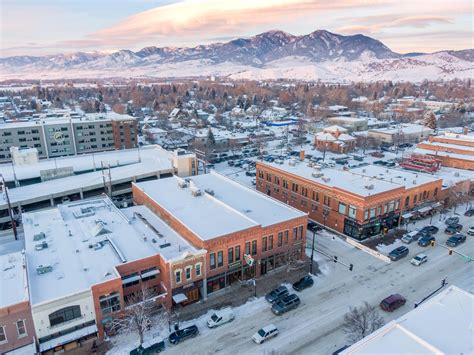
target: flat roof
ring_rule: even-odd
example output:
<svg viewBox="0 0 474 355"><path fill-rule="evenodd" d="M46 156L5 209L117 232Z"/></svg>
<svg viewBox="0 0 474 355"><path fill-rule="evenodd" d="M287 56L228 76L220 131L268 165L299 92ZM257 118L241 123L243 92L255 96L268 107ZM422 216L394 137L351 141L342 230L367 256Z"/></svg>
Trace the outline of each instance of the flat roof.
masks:
<svg viewBox="0 0 474 355"><path fill-rule="evenodd" d="M138 183L135 185L139 188L203 240L207 240L260 225L264 227L307 215L299 211L213 171L211 173L194 176L187 179L190 183L188 187L182 188L177 184L185 180L175 177ZM201 190L201 196L193 196L192 191ZM209 193L205 192L206 189L213 192Z"/></svg>
<svg viewBox="0 0 474 355"><path fill-rule="evenodd" d="M472 323L474 304L474 296L467 292L455 286L450 286L422 304L399 318L390 322L373 333L341 352L341 355L358 354L419 354L423 353L472 354L474 350Z"/></svg>
<svg viewBox="0 0 474 355"><path fill-rule="evenodd" d="M375 165L367 165L369 166L358 167L349 170L352 172L368 176L387 181L410 188L429 183L437 181L441 179L437 176L426 174L413 172L405 170L392 168L387 168Z"/></svg>
<svg viewBox="0 0 474 355"><path fill-rule="evenodd" d="M406 123L407 124L402 124L400 125L383 128L374 128L369 130L369 132L373 132L385 134L397 134L400 132L407 134L424 133L428 134L428 133L434 131L430 128L422 125Z"/></svg>
<svg viewBox="0 0 474 355"><path fill-rule="evenodd" d="M351 171L340 170L333 168L323 168L317 171L316 165L311 166L307 163L295 159L285 161L281 164L275 162L271 163L265 162L260 164L269 166L301 177L327 187L347 191L363 197L368 197L377 194L393 190L401 187L400 185L392 182L386 181ZM314 176L313 173L320 173L323 174L319 177Z"/></svg>
<svg viewBox="0 0 474 355"><path fill-rule="evenodd" d="M140 148L108 151L68 156L46 159L41 159L35 163L24 165L17 165L13 167L11 162L0 164L0 169L6 181L14 181L14 173L18 180L37 178L41 176L40 172L43 170L68 167L72 167L75 173L93 170L95 165L96 170L101 169L101 161L106 166L110 165L111 167L120 166L138 163L140 157L141 160L152 159L165 160L170 158L172 153L156 145L148 145Z"/></svg>
<svg viewBox="0 0 474 355"><path fill-rule="evenodd" d="M8 254L0 255L0 270L2 270L0 274L0 294L0 309L29 300L28 289L25 259L23 251Z"/></svg>
<svg viewBox="0 0 474 355"><path fill-rule="evenodd" d="M31 301L32 306L70 295L88 291L94 285L120 276L116 270L115 266L160 254L167 260L179 258L186 254L197 250L143 205L122 210L117 209L109 198L96 198L60 205L56 208L23 214L26 251L28 263L28 278L30 283ZM40 265L52 267L52 271L39 275L36 270ZM45 241L48 247L38 251L36 246ZM45 239L34 240L34 236L44 232Z"/></svg>
<svg viewBox="0 0 474 355"><path fill-rule="evenodd" d="M432 150L417 147L417 148L414 149L413 153L426 154L435 157L437 156L442 157L448 157L453 158L470 161L474 161L474 155L470 155L466 154L449 152Z"/></svg>

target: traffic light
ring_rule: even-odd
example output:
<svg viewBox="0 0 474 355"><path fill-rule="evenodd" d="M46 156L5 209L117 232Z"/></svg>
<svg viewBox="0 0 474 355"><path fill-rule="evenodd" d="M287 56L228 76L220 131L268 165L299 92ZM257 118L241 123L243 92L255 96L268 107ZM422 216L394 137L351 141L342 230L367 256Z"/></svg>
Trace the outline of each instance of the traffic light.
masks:
<svg viewBox="0 0 474 355"><path fill-rule="evenodd" d="M448 254L451 255L453 254L453 250L451 249L449 249Z"/></svg>
<svg viewBox="0 0 474 355"><path fill-rule="evenodd" d="M431 240L430 242L432 247L436 246L435 245L435 240Z"/></svg>
<svg viewBox="0 0 474 355"><path fill-rule="evenodd" d="M353 271L353 264L350 264L349 266L349 270L352 271Z"/></svg>
<svg viewBox="0 0 474 355"><path fill-rule="evenodd" d="M333 260L336 264L338 261L338 257L336 256L335 255Z"/></svg>

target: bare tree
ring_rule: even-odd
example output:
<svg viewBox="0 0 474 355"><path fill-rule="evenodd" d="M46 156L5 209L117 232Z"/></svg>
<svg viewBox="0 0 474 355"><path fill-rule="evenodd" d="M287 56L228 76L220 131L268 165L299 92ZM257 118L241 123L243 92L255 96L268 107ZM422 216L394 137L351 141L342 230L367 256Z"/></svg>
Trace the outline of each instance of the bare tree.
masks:
<svg viewBox="0 0 474 355"><path fill-rule="evenodd" d="M354 343L358 341L379 328L384 324L384 321L375 307L364 301L364 304L360 307L350 307L350 310L344 316L344 320L343 329L348 339Z"/></svg>
<svg viewBox="0 0 474 355"><path fill-rule="evenodd" d="M143 289L129 296L125 304L124 310L117 318L113 319L111 328L118 331L122 331L123 330L136 333L139 339L139 345L142 345L144 341L144 335L146 331L150 329L152 323L151 319L157 312L159 306L154 299L155 295L152 290L143 288Z"/></svg>

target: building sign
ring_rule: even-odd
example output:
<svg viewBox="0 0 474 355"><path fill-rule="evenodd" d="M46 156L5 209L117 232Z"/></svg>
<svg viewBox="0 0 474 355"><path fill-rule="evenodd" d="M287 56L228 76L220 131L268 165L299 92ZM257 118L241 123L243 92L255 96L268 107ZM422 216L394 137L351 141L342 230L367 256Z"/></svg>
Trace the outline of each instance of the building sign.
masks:
<svg viewBox="0 0 474 355"><path fill-rule="evenodd" d="M58 131L59 132L55 132L53 136L54 140L58 143L62 143L64 140L64 136L62 132Z"/></svg>
<svg viewBox="0 0 474 355"><path fill-rule="evenodd" d="M253 265L255 261L252 257L252 256L248 254L244 254L244 260L246 261L247 265L252 266L253 266Z"/></svg>

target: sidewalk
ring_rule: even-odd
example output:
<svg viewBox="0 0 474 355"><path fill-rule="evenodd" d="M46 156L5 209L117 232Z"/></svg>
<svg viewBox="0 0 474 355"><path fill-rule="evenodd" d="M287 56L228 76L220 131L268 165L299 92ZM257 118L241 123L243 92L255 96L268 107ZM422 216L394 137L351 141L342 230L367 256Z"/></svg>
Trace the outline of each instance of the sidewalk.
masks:
<svg viewBox="0 0 474 355"><path fill-rule="evenodd" d="M226 288L215 292L209 295L207 299L186 306L178 310L180 320L188 320L199 317L204 314L210 309L219 309L228 306L235 307L241 305L254 296L256 291L257 297L261 297L269 292L283 283L293 283L308 273L309 267L309 260L308 257L305 264L301 269L288 272L286 267L282 267L263 276L256 280L256 288L252 285L242 284L237 282ZM315 260L313 267L319 273L318 266Z"/></svg>

